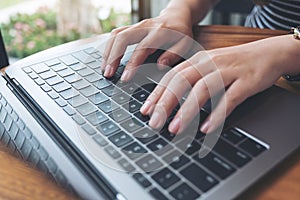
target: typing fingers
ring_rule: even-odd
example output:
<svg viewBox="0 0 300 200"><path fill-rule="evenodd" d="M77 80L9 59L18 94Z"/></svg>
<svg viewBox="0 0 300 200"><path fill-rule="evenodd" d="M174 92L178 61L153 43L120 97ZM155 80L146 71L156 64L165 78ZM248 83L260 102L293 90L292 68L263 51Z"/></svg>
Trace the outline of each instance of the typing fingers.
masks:
<svg viewBox="0 0 300 200"><path fill-rule="evenodd" d="M118 30L113 33L107 45L108 50L105 53L104 60L105 58L104 76L109 77L113 76L114 73L119 65L120 61L124 54L128 45L134 44L140 42L147 34L147 29L133 29L133 27L131 27L120 31Z"/></svg>
<svg viewBox="0 0 300 200"><path fill-rule="evenodd" d="M173 133L181 133L188 125L193 119L200 111L200 110L208 100L217 94L223 94L226 86L229 85L235 80L233 76L230 76L230 71L225 70L221 71L218 70L208 74L204 77L202 79L198 80L189 94L186 100L181 107L172 121L169 126L169 131ZM225 77L224 79L221 77Z"/></svg>

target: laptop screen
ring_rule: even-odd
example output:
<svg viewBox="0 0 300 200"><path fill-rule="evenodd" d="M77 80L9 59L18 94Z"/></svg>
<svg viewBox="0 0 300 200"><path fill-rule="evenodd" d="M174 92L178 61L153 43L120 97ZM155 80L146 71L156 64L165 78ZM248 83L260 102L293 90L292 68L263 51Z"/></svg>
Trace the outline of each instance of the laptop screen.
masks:
<svg viewBox="0 0 300 200"><path fill-rule="evenodd" d="M0 32L0 69L9 65L7 54L6 52L4 43L3 38L1 33L1 29Z"/></svg>

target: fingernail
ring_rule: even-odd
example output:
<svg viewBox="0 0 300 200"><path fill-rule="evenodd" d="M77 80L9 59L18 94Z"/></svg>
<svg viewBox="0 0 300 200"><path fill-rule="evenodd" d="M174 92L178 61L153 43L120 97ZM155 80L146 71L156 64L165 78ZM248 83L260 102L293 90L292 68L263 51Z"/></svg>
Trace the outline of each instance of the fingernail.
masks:
<svg viewBox="0 0 300 200"><path fill-rule="evenodd" d="M156 129L160 128L160 127L162 123L161 121L162 121L159 113L158 112L154 112L151 117L149 123L149 124L152 128Z"/></svg>
<svg viewBox="0 0 300 200"><path fill-rule="evenodd" d="M162 70L168 67L169 65L169 60L165 59L161 59L163 60L160 60L158 64L160 65L158 65L159 69L161 69Z"/></svg>
<svg viewBox="0 0 300 200"><path fill-rule="evenodd" d="M201 126L200 131L204 133L207 133L210 125L210 121L209 120L207 121Z"/></svg>
<svg viewBox="0 0 300 200"><path fill-rule="evenodd" d="M140 112L144 114L148 114L148 112L151 106L151 101L150 100L146 100L145 102L140 109Z"/></svg>
<svg viewBox="0 0 300 200"><path fill-rule="evenodd" d="M111 65L107 65L105 69L104 76L106 77L110 75L112 70L112 69Z"/></svg>
<svg viewBox="0 0 300 200"><path fill-rule="evenodd" d="M179 117L175 117L177 118L173 119L169 126L169 131L172 133L177 133L180 127L181 123L181 119Z"/></svg>
<svg viewBox="0 0 300 200"><path fill-rule="evenodd" d="M125 69L121 77L121 81L124 82L128 81L130 77L130 73L129 70L127 70Z"/></svg>

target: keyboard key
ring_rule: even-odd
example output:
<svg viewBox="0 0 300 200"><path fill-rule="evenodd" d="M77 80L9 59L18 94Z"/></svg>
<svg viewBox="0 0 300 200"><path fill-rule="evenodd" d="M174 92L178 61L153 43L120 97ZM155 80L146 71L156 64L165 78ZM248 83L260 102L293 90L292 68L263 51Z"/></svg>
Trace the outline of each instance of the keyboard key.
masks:
<svg viewBox="0 0 300 200"><path fill-rule="evenodd" d="M148 83L146 84L141 86L143 89L150 93L154 90L157 84L153 83Z"/></svg>
<svg viewBox="0 0 300 200"><path fill-rule="evenodd" d="M115 149L111 146L107 146L105 149L105 150L112 158L116 159L122 156L121 155L116 149Z"/></svg>
<svg viewBox="0 0 300 200"><path fill-rule="evenodd" d="M183 200L192 199L196 199L201 195L199 194L193 189L185 183L183 183L177 187L170 192L171 195L177 200Z"/></svg>
<svg viewBox="0 0 300 200"><path fill-rule="evenodd" d="M222 132L221 136L229 141L234 144L236 144L240 142L241 141L246 138L244 134L241 133L235 129L229 129L231 130L227 130L223 132Z"/></svg>
<svg viewBox="0 0 300 200"><path fill-rule="evenodd" d="M122 149L123 153L125 153L129 158L133 160L134 159L138 158L142 156L146 153L147 153L147 150L140 145L136 142L135 142L131 144Z"/></svg>
<svg viewBox="0 0 300 200"><path fill-rule="evenodd" d="M199 158L199 156L198 154L193 157L195 160L204 166L209 170L222 179L224 179L226 178L234 172L236 171L234 167L233 167L223 159L211 152L208 154L203 158Z"/></svg>
<svg viewBox="0 0 300 200"><path fill-rule="evenodd" d="M83 129L87 134L92 135L96 134L96 130L91 126L88 124L86 124L82 126Z"/></svg>
<svg viewBox="0 0 300 200"><path fill-rule="evenodd" d="M131 113L133 113L137 111L141 108L142 104L138 102L135 100L131 100L130 102L123 105L123 107Z"/></svg>
<svg viewBox="0 0 300 200"><path fill-rule="evenodd" d="M112 101L108 100L109 101L106 101L100 104L98 104L98 106L103 112L108 113L109 113L117 109L118 108L120 107L118 105Z"/></svg>
<svg viewBox="0 0 300 200"><path fill-rule="evenodd" d="M188 180L192 183L203 192L206 192L219 183L218 182L214 177L213 177L206 172L205 171L195 164L192 164L187 167L183 169L180 173Z"/></svg>
<svg viewBox="0 0 300 200"><path fill-rule="evenodd" d="M139 119L144 122L148 122L150 119L151 118L147 115L144 115L140 112L139 111L134 114L138 119Z"/></svg>
<svg viewBox="0 0 300 200"><path fill-rule="evenodd" d="M236 166L241 167L250 161L251 159L250 157L235 147L230 145L230 144L221 139L218 140L220 141L218 141L213 149L215 151L225 158L229 161L236 165Z"/></svg>
<svg viewBox="0 0 300 200"><path fill-rule="evenodd" d="M84 52L88 54L93 54L91 53L97 52L97 48L96 50L94 47L90 47L84 50Z"/></svg>
<svg viewBox="0 0 300 200"><path fill-rule="evenodd" d="M88 102L89 103L86 103L82 105L79 106L79 108L78 106L76 110L82 115L85 116L97 111L98 110L97 107L96 107L92 104Z"/></svg>
<svg viewBox="0 0 300 200"><path fill-rule="evenodd" d="M67 83L65 82L62 82L57 84L52 86L55 91L58 92L58 93L68 89L72 87Z"/></svg>
<svg viewBox="0 0 300 200"><path fill-rule="evenodd" d="M63 78L67 81L67 82L71 84L76 82L82 79L82 77L77 74L72 74Z"/></svg>
<svg viewBox="0 0 300 200"><path fill-rule="evenodd" d="M177 147L182 151L189 155L191 155L196 152L200 152L199 151L201 147L201 145L196 141L189 137L187 137L185 138L176 144L176 148Z"/></svg>
<svg viewBox="0 0 300 200"><path fill-rule="evenodd" d="M107 87L102 90L103 93L110 97L117 94L121 92L121 90L120 89L116 87L111 85L112 86Z"/></svg>
<svg viewBox="0 0 300 200"><path fill-rule="evenodd" d="M72 86L78 90L80 90L86 87L90 86L90 83L85 80L82 79L82 80L77 81L73 83L72 82Z"/></svg>
<svg viewBox="0 0 300 200"><path fill-rule="evenodd" d="M59 97L57 93L52 90L49 92L48 91L48 95L53 99L57 99Z"/></svg>
<svg viewBox="0 0 300 200"><path fill-rule="evenodd" d="M71 75L75 73L71 70L72 69L67 68L62 70L57 72L61 77L66 77Z"/></svg>
<svg viewBox="0 0 300 200"><path fill-rule="evenodd" d="M130 118L132 119L129 119L120 124L122 127L130 133L132 133L137 130L143 127L144 125L141 123L136 119L134 118Z"/></svg>
<svg viewBox="0 0 300 200"><path fill-rule="evenodd" d="M83 68L85 69L78 70L77 73L83 77L96 73L91 69L89 68Z"/></svg>
<svg viewBox="0 0 300 200"><path fill-rule="evenodd" d="M165 168L163 169L151 177L163 188L166 189L168 188L180 180L172 171L167 168Z"/></svg>
<svg viewBox="0 0 300 200"><path fill-rule="evenodd" d="M168 130L168 126L164 126L166 127L164 128L160 131L160 135L164 137L167 140L173 143L177 142L178 141L187 136L187 135L183 133L181 134L174 134L169 132Z"/></svg>
<svg viewBox="0 0 300 200"><path fill-rule="evenodd" d="M29 67L26 67L22 68L25 73L27 73L27 74L32 72L32 69Z"/></svg>
<svg viewBox="0 0 300 200"><path fill-rule="evenodd" d="M99 60L97 60L93 62L87 64L90 68L95 69L100 69L102 64L103 63Z"/></svg>
<svg viewBox="0 0 300 200"><path fill-rule="evenodd" d="M71 55L67 55L59 58L62 62L68 66L73 65L79 62L79 61L72 56Z"/></svg>
<svg viewBox="0 0 300 200"><path fill-rule="evenodd" d="M86 117L86 118L91 124L95 126L108 120L108 117L105 116L104 113L98 111L96 112L91 114Z"/></svg>
<svg viewBox="0 0 300 200"><path fill-rule="evenodd" d="M39 74L41 78L45 80L46 79L56 76L56 73L52 72L54 71L49 70L45 72Z"/></svg>
<svg viewBox="0 0 300 200"><path fill-rule="evenodd" d="M93 136L94 141L99 145L102 147L106 146L108 143L103 137L97 134L98 135Z"/></svg>
<svg viewBox="0 0 300 200"><path fill-rule="evenodd" d="M114 122L110 121L106 122L97 126L97 128L101 133L102 134L106 136L108 136L119 131L120 129Z"/></svg>
<svg viewBox="0 0 300 200"><path fill-rule="evenodd" d="M130 117L130 114L124 110L122 109L118 109L113 111L108 115L115 121L118 122L118 123L127 119Z"/></svg>
<svg viewBox="0 0 300 200"><path fill-rule="evenodd" d="M51 67L52 70L56 72L66 69L67 67L65 64L62 63L52 66Z"/></svg>
<svg viewBox="0 0 300 200"><path fill-rule="evenodd" d="M72 116L72 118L78 125L82 125L86 123L84 119L79 115L76 115Z"/></svg>
<svg viewBox="0 0 300 200"><path fill-rule="evenodd" d="M154 188L155 189L150 190L150 194L156 199L161 200L168 200L167 196L166 198L165 195L161 193L158 189Z"/></svg>
<svg viewBox="0 0 300 200"><path fill-rule="evenodd" d="M151 93L148 93L148 92L144 90L140 90L140 91L132 95L134 98L143 103L144 101L145 103L145 101L149 95Z"/></svg>
<svg viewBox="0 0 300 200"><path fill-rule="evenodd" d="M74 97L72 97L72 98L68 100L68 102L71 106L75 108L88 102L87 101L84 97L83 97L79 95L78 95Z"/></svg>
<svg viewBox="0 0 300 200"><path fill-rule="evenodd" d="M89 100L93 102L93 103L97 105L108 100L108 97L103 94L98 92L98 93L95 94L89 97Z"/></svg>
<svg viewBox="0 0 300 200"><path fill-rule="evenodd" d="M79 51L72 54L72 55L83 63L87 64L88 63L95 61L95 59L89 55L83 52L83 51Z"/></svg>
<svg viewBox="0 0 300 200"><path fill-rule="evenodd" d="M28 74L31 79L35 79L39 77L35 72L32 72Z"/></svg>
<svg viewBox="0 0 300 200"><path fill-rule="evenodd" d="M240 148L242 149L246 152L253 156L257 156L261 153L267 149L262 145L255 141L249 138L248 138L240 144L239 145Z"/></svg>
<svg viewBox="0 0 300 200"><path fill-rule="evenodd" d="M44 92L48 92L52 90L51 87L45 84L41 86L41 87Z"/></svg>
<svg viewBox="0 0 300 200"><path fill-rule="evenodd" d="M38 74L45 72L50 70L50 68L46 65L44 63L40 63L32 66L30 67Z"/></svg>
<svg viewBox="0 0 300 200"><path fill-rule="evenodd" d="M93 83L95 87L96 87L101 90L104 88L105 88L111 85L111 84L108 80L104 79L102 79Z"/></svg>
<svg viewBox="0 0 300 200"><path fill-rule="evenodd" d="M148 148L158 155L162 155L166 153L171 150L172 150L172 146L165 141L164 139L160 138L147 145Z"/></svg>
<svg viewBox="0 0 300 200"><path fill-rule="evenodd" d="M147 188L152 185L150 181L148 180L147 179L145 176L140 173L137 173L133 175L133 177L143 188Z"/></svg>
<svg viewBox="0 0 300 200"><path fill-rule="evenodd" d="M63 108L63 109L67 114L71 116L76 114L75 110L70 106L68 105L64 107Z"/></svg>
<svg viewBox="0 0 300 200"><path fill-rule="evenodd" d="M129 173L130 172L134 171L135 169L133 165L128 162L125 158L123 158L118 161L118 162L121 167L127 172Z"/></svg>
<svg viewBox="0 0 300 200"><path fill-rule="evenodd" d="M132 138L126 133L122 131L109 137L109 139L112 143L118 147L121 147L131 142L132 140Z"/></svg>
<svg viewBox="0 0 300 200"><path fill-rule="evenodd" d="M136 163L143 171L148 172L152 172L159 169L159 168L163 166L163 164L152 155L150 154L146 155L146 156L142 158L137 161L136 162Z"/></svg>
<svg viewBox="0 0 300 200"><path fill-rule="evenodd" d="M122 104L124 104L130 101L131 97L125 93L123 92L121 93L120 93L116 95L113 96L112 99L117 102L117 103L121 105Z"/></svg>
<svg viewBox="0 0 300 200"><path fill-rule="evenodd" d="M91 54L92 57L96 59L101 59L102 57L100 53L98 52Z"/></svg>
<svg viewBox="0 0 300 200"><path fill-rule="evenodd" d="M142 128L144 129L138 131L138 132L134 134L134 137L144 144L148 143L152 141L158 137L158 134L148 128L144 127L146 128Z"/></svg>
<svg viewBox="0 0 300 200"><path fill-rule="evenodd" d="M102 79L102 78L103 77L98 74L95 73L91 74L85 77L86 80L91 83L98 81Z"/></svg>
<svg viewBox="0 0 300 200"><path fill-rule="evenodd" d="M80 89L80 92L86 97L88 97L94 95L98 92L98 89L97 89L92 86L88 86L82 89Z"/></svg>
<svg viewBox="0 0 300 200"><path fill-rule="evenodd" d="M47 84L51 86L55 85L64 81L61 77L57 76L55 76L46 80Z"/></svg>
<svg viewBox="0 0 300 200"><path fill-rule="evenodd" d="M76 63L76 64L70 66L70 68L74 70L75 71L80 70L86 68L86 66L85 65L80 63Z"/></svg>
<svg viewBox="0 0 300 200"><path fill-rule="evenodd" d="M54 59L50 59L52 60L45 61L45 64L50 67L52 67L52 66L60 64L60 61L56 58Z"/></svg>
<svg viewBox="0 0 300 200"><path fill-rule="evenodd" d="M45 82L45 81L40 78L36 78L35 80L34 78L35 83L40 86L46 83Z"/></svg>
<svg viewBox="0 0 300 200"><path fill-rule="evenodd" d="M76 90L72 88L70 88L64 91L60 92L60 95L66 100L70 99L71 98L75 97L79 95L79 92ZM84 100L82 98L82 96L80 100Z"/></svg>
<svg viewBox="0 0 300 200"><path fill-rule="evenodd" d="M175 169L178 169L187 164L190 163L190 159L188 158L180 152L176 150L175 150L163 157L163 160L166 162Z"/></svg>
<svg viewBox="0 0 300 200"><path fill-rule="evenodd" d="M58 98L54 101L61 107L68 105L67 104L62 98Z"/></svg>
<svg viewBox="0 0 300 200"><path fill-rule="evenodd" d="M123 90L129 94L130 95L131 95L141 90L139 86L133 83L129 83L131 84L128 84L123 87L122 86L122 90Z"/></svg>

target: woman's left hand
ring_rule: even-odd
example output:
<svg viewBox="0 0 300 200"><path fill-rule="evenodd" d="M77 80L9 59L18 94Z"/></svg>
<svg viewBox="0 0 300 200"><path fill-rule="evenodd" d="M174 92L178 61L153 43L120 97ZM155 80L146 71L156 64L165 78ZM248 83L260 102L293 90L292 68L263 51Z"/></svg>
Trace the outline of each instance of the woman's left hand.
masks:
<svg viewBox="0 0 300 200"><path fill-rule="evenodd" d="M201 131L205 133L211 132L217 128L234 109L237 106L249 97L273 85L283 73L295 73L300 71L293 66L293 61L299 60L300 57L286 50L295 50L295 48L289 48L294 39L290 36L279 36L242 45L207 51L200 51L192 57L169 71L163 78L155 89L150 95L142 107L141 112L146 115L152 115L149 124L152 128L157 129L164 125L168 117L181 98L189 88L192 88L187 98L168 127L170 132L175 133L179 133L183 131L203 106L211 97L224 91L216 107L201 126ZM297 47L299 51L299 43Z"/></svg>

